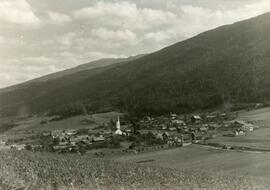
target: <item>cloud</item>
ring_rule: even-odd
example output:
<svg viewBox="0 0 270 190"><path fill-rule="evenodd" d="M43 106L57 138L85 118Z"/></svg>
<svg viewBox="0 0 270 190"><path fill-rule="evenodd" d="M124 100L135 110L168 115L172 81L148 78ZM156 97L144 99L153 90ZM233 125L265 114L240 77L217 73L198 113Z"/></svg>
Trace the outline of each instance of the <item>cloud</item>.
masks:
<svg viewBox="0 0 270 190"><path fill-rule="evenodd" d="M0 3L0 22L24 25L29 26L35 26L41 23L38 17L34 14L32 9L31 7L26 0L11 0L13 1L7 0L1 0Z"/></svg>
<svg viewBox="0 0 270 190"><path fill-rule="evenodd" d="M35 78L39 77L45 74L47 74L58 71L59 69L60 68L56 68L57 62L58 61L44 56L40 56L38 57L27 57L16 59L11 59L5 60L6 64L0 64L0 86L6 86L29 80Z"/></svg>
<svg viewBox="0 0 270 190"><path fill-rule="evenodd" d="M82 0L72 1L68 3L64 3L57 1L9 0L0 0L0 87L21 82L53 72L69 68L74 66L101 58L112 57L116 58L145 53L149 53L186 39L204 31L226 24L230 24L245 19L270 11L270 0L260 0L256 1L250 0L218 0L182 0L184 1L174 0L167 1L161 0L151 0L147 1L137 0L86 1Z"/></svg>
<svg viewBox="0 0 270 190"><path fill-rule="evenodd" d="M50 19L51 23L56 24L64 24L71 21L71 20L70 16L69 16L65 14L54 12L49 12L48 15Z"/></svg>
<svg viewBox="0 0 270 190"><path fill-rule="evenodd" d="M112 3L114 2L108 2L100 1L92 6L83 8L74 12L74 17L80 20L86 20L93 23L90 24L96 23L100 26L107 26L115 28L119 27L131 30L140 30L147 29L168 23L169 20L177 18L174 13L168 11L151 9L147 8L140 8L134 3L124 1L120 2Z"/></svg>
<svg viewBox="0 0 270 190"><path fill-rule="evenodd" d="M91 34L95 37L99 38L100 40L107 41L107 40L112 41L119 41L120 43L122 42L126 43L125 42L132 44L136 43L137 39L137 37L135 33L129 30L116 30L116 31L105 29L107 28L96 28L98 29L93 29L91 32Z"/></svg>

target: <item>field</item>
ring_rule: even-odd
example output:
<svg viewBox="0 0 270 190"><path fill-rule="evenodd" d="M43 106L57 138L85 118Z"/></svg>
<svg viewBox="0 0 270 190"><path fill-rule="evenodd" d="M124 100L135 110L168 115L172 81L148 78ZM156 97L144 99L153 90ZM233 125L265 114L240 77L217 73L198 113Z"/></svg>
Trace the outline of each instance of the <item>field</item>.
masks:
<svg viewBox="0 0 270 190"><path fill-rule="evenodd" d="M211 142L223 144L224 144L232 146L243 146L252 148L256 149L269 150L270 152L270 137L269 139L270 133L270 108L265 108L261 109L258 109L246 112L247 111L243 111L239 113L238 119L247 121L252 122L256 125L258 125L259 129L252 132L249 132L244 135L235 137L229 137L219 136L214 139L208 142Z"/></svg>
<svg viewBox="0 0 270 190"><path fill-rule="evenodd" d="M258 151L254 152L218 149L213 147L198 145L192 145L186 147L153 152L142 153L135 155L125 155L113 158L119 161L124 162L138 163L145 166L161 166L165 168L196 170L214 172L223 172L224 175L231 176L248 176L251 178L250 182L256 184L259 180L267 181L270 177L270 152L264 152ZM270 149L270 108L261 109L247 112L241 112L238 119L255 122L260 126L260 129L248 133L242 136L234 137L224 137L220 136L211 141L217 143L250 147L260 149Z"/></svg>
<svg viewBox="0 0 270 190"><path fill-rule="evenodd" d="M267 125L267 123L270 127L270 108L261 108L263 109L258 109L246 112L247 111L240 112L239 115L239 119L250 121L260 121Z"/></svg>
<svg viewBox="0 0 270 190"><path fill-rule="evenodd" d="M268 189L270 182L270 152L253 152L217 149L210 147L199 145L191 145L186 147L141 153L117 154L98 159L91 154L87 154L83 156L73 154L61 155L46 153L36 153L25 151L1 150L0 157L0 189L11 189L15 187L24 187L21 189L77 189L81 190L92 189L135 189L199 189L219 190L228 189L243 189L247 190L252 189ZM255 131L239 137L219 137L215 140L220 143L242 145L260 148L270 148L270 140L267 139L270 134L270 108L246 112L240 112L239 119L256 122L261 125L261 129ZM80 128L79 122L87 117L89 120L90 116L80 116L65 120L53 122L42 126L42 130L51 129L65 129L76 126ZM21 131L26 131L30 129L37 130L35 123L40 123L36 120L23 120L18 127L13 129L14 134ZM111 113L91 115L91 119L97 123L101 123L117 116L116 112L109 112Z"/></svg>
<svg viewBox="0 0 270 190"><path fill-rule="evenodd" d="M75 129L88 128L90 129L108 122L112 119L115 120L119 114L119 116L123 115L122 113L114 112L108 112L106 113L101 113L90 115L85 115L77 116L57 121L49 121L53 118L51 117L34 117L21 119L13 118L1 118L0 120L0 124L3 123L15 123L16 125L15 127L7 131L6 134L12 134L10 135L19 134L32 132L36 132L50 130L58 130ZM44 123L41 122L43 121Z"/></svg>
<svg viewBox="0 0 270 190"><path fill-rule="evenodd" d="M252 179L269 179L270 175L270 153L241 152L239 151L230 151L197 145L192 145L186 147L166 150L162 151L144 153L136 155L127 155L114 158L119 161L136 163L140 162L144 165L161 166L166 168L196 170L215 172L222 172L226 175L231 176L240 176L244 175L252 177ZM152 160L152 162L142 162L142 161Z"/></svg>
<svg viewBox="0 0 270 190"><path fill-rule="evenodd" d="M94 159L87 157L82 157L78 155L58 155L46 153L33 153L25 151L20 151L2 150L0 156L0 189L26 189L30 190L43 189L53 189L51 190L62 189L78 190L95 189L105 190L109 189L116 190L120 189L125 190L145 189L154 190L168 189L191 190L197 189L220 190L239 190L243 189L247 190L262 189L266 189L268 183L256 179L256 183L248 177L233 177L219 173L206 172L168 169L160 167L145 166L141 166L127 162L121 163L109 160Z"/></svg>

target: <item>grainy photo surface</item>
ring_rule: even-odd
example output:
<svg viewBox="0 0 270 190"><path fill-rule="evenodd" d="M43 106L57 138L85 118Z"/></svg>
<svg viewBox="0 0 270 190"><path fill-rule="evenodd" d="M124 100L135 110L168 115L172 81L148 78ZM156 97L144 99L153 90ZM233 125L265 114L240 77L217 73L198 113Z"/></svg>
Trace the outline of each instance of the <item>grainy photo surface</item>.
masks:
<svg viewBox="0 0 270 190"><path fill-rule="evenodd" d="M42 0L0 0L0 190L266 190L270 189L270 0Z"/></svg>

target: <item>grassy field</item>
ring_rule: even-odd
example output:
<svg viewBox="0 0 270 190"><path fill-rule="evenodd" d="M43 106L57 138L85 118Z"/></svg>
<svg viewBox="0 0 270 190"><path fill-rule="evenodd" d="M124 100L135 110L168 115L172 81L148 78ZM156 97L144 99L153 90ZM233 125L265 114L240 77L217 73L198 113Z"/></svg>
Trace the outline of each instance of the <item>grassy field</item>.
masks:
<svg viewBox="0 0 270 190"><path fill-rule="evenodd" d="M269 189L270 181L270 153L245 152L216 149L209 147L198 145L191 145L186 147L135 154L115 155L101 159L94 158L88 154L84 156L74 155L70 154L66 155L60 155L45 153L35 153L24 151L1 150L0 155L0 189L11 189L14 187L23 187L27 189L76 189L80 190L93 189L99 189L103 190L112 189L166 189L193 190L197 189L222 190L241 189L245 190L254 189ZM270 147L270 141L268 137L270 134L270 130L267 126L270 122L270 109L262 109L249 112L243 112L239 114L239 118L250 121L257 121L264 124L264 128L255 131L244 136L232 138L228 137L221 137L217 140L229 143L235 143L261 147ZM61 125L47 127L51 129L60 129L56 126L61 126L65 128L72 126L85 118L82 116L72 118L68 120L59 121ZM91 116L95 121L100 122L106 121L118 115L114 113L109 113L105 114L99 114ZM27 129L23 127L30 121L24 121L20 125L21 129Z"/></svg>
<svg viewBox="0 0 270 190"><path fill-rule="evenodd" d="M267 189L268 182L256 180L256 183L248 177L234 177L221 173L206 171L207 172L198 171L178 170L159 167L147 166L139 166L141 165L126 162L122 163L109 160L94 159L87 157L82 157L78 155L58 155L46 153L35 153L23 151L6 151L2 150L0 156L0 189L12 189L18 188L31 190L42 189L50 189L54 190L58 189L83 190L89 189L112 190L125 189L130 190L140 189L159 190L164 189L187 190L237 190L241 190Z"/></svg>
<svg viewBox="0 0 270 190"><path fill-rule="evenodd" d="M260 121L266 124L268 124L269 127L270 125L270 108L261 108L263 109L258 109L246 112L247 111L240 112L238 118L239 119L245 120L248 121Z"/></svg>
<svg viewBox="0 0 270 190"><path fill-rule="evenodd" d="M7 122L12 122L16 124L16 126L5 133L11 135L24 133L35 132L50 130L58 130L75 129L88 128L90 129L103 124L104 123L110 122L111 119L115 120L116 119L118 115L123 115L122 113L114 112L109 112L107 113L102 113L90 115L81 116L77 116L66 119L55 121L47 122L43 124L40 123L43 121L48 121L53 118L51 117L34 117L21 119L15 118L16 119L10 118L2 118L0 119L0 123L3 122L3 123Z"/></svg>
<svg viewBox="0 0 270 190"><path fill-rule="evenodd" d="M262 109L258 109L250 111L246 111L240 112L240 113L237 119L251 122L259 126L259 129L252 132L249 132L244 135L235 137L227 137L220 135L208 142L224 144L232 146L242 146L259 149L265 149L270 150L270 137L269 139L270 133L270 108L264 108Z"/></svg>
<svg viewBox="0 0 270 190"><path fill-rule="evenodd" d="M214 149L210 147L206 147L198 145L192 145L186 147L166 150L154 152L143 153L135 155L127 155L114 158L116 160L123 162L128 162L137 163L143 161L152 160L152 162L144 162L140 164L144 165L161 166L166 168L181 169L196 170L214 172L222 172L226 175L233 176L240 176L244 175L252 177L255 180L260 179L264 180L270 178L270 153L260 153L244 152L230 151L218 149ZM252 181L255 183L257 181Z"/></svg>

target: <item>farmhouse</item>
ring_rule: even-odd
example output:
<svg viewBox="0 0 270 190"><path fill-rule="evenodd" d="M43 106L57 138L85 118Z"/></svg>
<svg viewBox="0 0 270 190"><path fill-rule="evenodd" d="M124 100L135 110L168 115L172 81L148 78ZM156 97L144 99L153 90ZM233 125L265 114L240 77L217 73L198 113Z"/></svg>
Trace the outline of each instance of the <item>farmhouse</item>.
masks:
<svg viewBox="0 0 270 190"><path fill-rule="evenodd" d="M101 135L96 137L95 135L92 139L92 141L97 143L98 142L104 142L105 140L105 138Z"/></svg>
<svg viewBox="0 0 270 190"><path fill-rule="evenodd" d="M237 120L233 122L233 127L235 128L242 129L244 131L248 131L252 132L254 129L254 125L251 124L241 120Z"/></svg>
<svg viewBox="0 0 270 190"><path fill-rule="evenodd" d="M71 130L67 130L66 129L65 134L69 136L76 135L77 133L77 131L75 130L73 130L69 129Z"/></svg>
<svg viewBox="0 0 270 190"><path fill-rule="evenodd" d="M171 124L175 124L179 126L185 126L186 125L184 121L183 120L179 120L175 119L171 121L173 123Z"/></svg>
<svg viewBox="0 0 270 190"><path fill-rule="evenodd" d="M206 121L211 122L213 122L217 120L217 116L215 115L207 115L206 117Z"/></svg>
<svg viewBox="0 0 270 190"><path fill-rule="evenodd" d="M62 136L62 130L55 130L51 132L52 137L55 138Z"/></svg>
<svg viewBox="0 0 270 190"><path fill-rule="evenodd" d="M171 127L167 130L172 131L176 131L178 129L175 127Z"/></svg>
<svg viewBox="0 0 270 190"><path fill-rule="evenodd" d="M202 119L199 115L194 115L191 117L191 121L194 123L198 123L196 124L201 123Z"/></svg>
<svg viewBox="0 0 270 190"><path fill-rule="evenodd" d="M203 126L198 129L202 132L207 132L208 130L208 126L203 125Z"/></svg>
<svg viewBox="0 0 270 190"><path fill-rule="evenodd" d="M177 118L177 114L171 113L170 116L172 120L173 118L173 120Z"/></svg>

